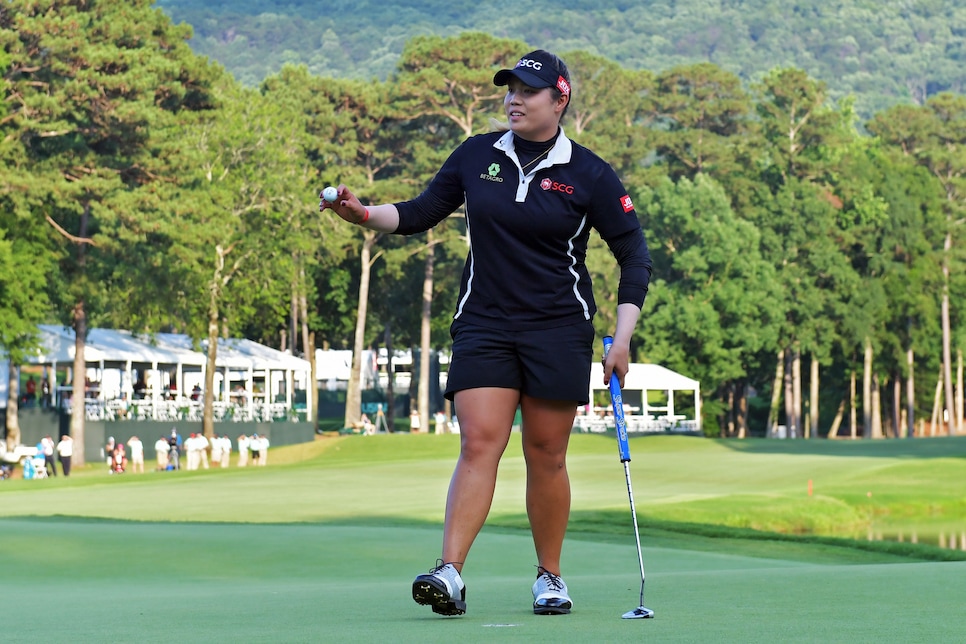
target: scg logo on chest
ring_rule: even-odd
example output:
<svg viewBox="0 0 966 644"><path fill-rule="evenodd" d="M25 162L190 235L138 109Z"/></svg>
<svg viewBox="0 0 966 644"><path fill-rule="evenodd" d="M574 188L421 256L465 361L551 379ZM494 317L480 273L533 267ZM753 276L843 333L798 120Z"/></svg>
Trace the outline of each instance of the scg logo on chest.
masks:
<svg viewBox="0 0 966 644"><path fill-rule="evenodd" d="M541 181L540 186L544 191L553 191L562 192L570 195L574 195L574 187L572 186L557 182L547 178L546 178Z"/></svg>

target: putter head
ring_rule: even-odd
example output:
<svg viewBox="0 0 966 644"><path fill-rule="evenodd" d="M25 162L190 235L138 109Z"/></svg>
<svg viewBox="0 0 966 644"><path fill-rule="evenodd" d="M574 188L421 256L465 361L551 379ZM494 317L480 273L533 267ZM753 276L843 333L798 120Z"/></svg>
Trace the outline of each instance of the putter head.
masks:
<svg viewBox="0 0 966 644"><path fill-rule="evenodd" d="M654 617L654 611L643 606L639 606L639 607L627 612L622 615L622 619L646 619Z"/></svg>

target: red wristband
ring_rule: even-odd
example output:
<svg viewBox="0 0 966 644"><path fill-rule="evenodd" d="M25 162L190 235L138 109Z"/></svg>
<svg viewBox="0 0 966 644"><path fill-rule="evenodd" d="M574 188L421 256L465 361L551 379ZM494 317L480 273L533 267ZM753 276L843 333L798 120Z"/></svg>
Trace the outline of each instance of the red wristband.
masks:
<svg viewBox="0 0 966 644"><path fill-rule="evenodd" d="M370 213L368 208L364 208L365 212L365 214L363 218L358 222L356 223L361 224L365 222L369 219Z"/></svg>

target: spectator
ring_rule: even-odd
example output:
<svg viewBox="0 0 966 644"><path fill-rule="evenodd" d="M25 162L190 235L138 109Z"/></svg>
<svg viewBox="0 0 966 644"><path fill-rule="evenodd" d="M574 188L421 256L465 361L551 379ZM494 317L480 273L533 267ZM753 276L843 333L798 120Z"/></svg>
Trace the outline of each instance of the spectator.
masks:
<svg viewBox="0 0 966 644"><path fill-rule="evenodd" d="M223 434L221 437L222 448L220 466L223 468L228 468L230 464L230 457L232 449L232 443L230 438L227 434Z"/></svg>
<svg viewBox="0 0 966 644"><path fill-rule="evenodd" d="M157 471L165 471L168 469L170 446L166 437L161 436L155 444L157 464Z"/></svg>
<svg viewBox="0 0 966 644"><path fill-rule="evenodd" d="M130 450L130 461L132 468L132 472L137 473L140 468L140 473L144 473L144 447L142 442L137 436L133 436L128 440L127 444Z"/></svg>
<svg viewBox="0 0 966 644"><path fill-rule="evenodd" d="M410 429L411 433L418 433L420 430L420 418L418 410L415 406L412 406L410 414Z"/></svg>
<svg viewBox="0 0 966 644"><path fill-rule="evenodd" d="M118 443L115 448L112 458L112 473L123 473L126 471L127 463L127 457L124 445L123 443Z"/></svg>
<svg viewBox="0 0 966 644"><path fill-rule="evenodd" d="M215 434L210 442L211 448L211 464L220 467L223 455L223 446L221 437Z"/></svg>
<svg viewBox="0 0 966 644"><path fill-rule="evenodd" d="M187 460L186 465L186 469L189 471L197 470L200 458L198 454L198 450L196 438L196 433L191 433L187 439L186 438L183 444Z"/></svg>
<svg viewBox="0 0 966 644"><path fill-rule="evenodd" d="M435 415L435 433L438 435L446 433L446 427L447 423L446 414L442 410L438 410Z"/></svg>
<svg viewBox="0 0 966 644"><path fill-rule="evenodd" d="M202 392L200 385L195 384L192 391L190 398L193 401L197 401L200 399Z"/></svg>
<svg viewBox="0 0 966 644"><path fill-rule="evenodd" d="M168 441L170 449L168 455L170 464L177 470L180 469L180 457L183 446L183 442L182 437L178 434L177 429L173 427Z"/></svg>
<svg viewBox="0 0 966 644"><path fill-rule="evenodd" d="M36 382L32 374L28 379L25 387L26 391L24 399L28 406L33 404L36 400Z"/></svg>
<svg viewBox="0 0 966 644"><path fill-rule="evenodd" d="M250 438L243 434L238 437L237 445L238 449L238 467L244 467L248 464L250 445Z"/></svg>
<svg viewBox="0 0 966 644"><path fill-rule="evenodd" d="M51 435L46 435L41 441L41 445L45 462L45 466L49 476L56 476L57 474L56 466L54 456L56 445L50 436Z"/></svg>
<svg viewBox="0 0 966 644"><path fill-rule="evenodd" d="M375 420L374 432L388 432L389 428L387 423L385 414L382 403L377 404L376 422Z"/></svg>
<svg viewBox="0 0 966 644"><path fill-rule="evenodd" d="M257 465L262 466L267 465L267 455L269 447L269 441L266 435L263 434L258 436L258 450L259 456L257 460Z"/></svg>
<svg viewBox="0 0 966 644"><path fill-rule="evenodd" d="M261 443L259 435L257 433L253 433L249 440L249 446L251 453L251 462L253 466L260 465L260 453Z"/></svg>
<svg viewBox="0 0 966 644"><path fill-rule="evenodd" d="M116 447L115 437L109 437L104 451L106 463L109 469L109 472L113 473L114 469L114 454Z"/></svg>
<svg viewBox="0 0 966 644"><path fill-rule="evenodd" d="M201 466L205 469L209 469L209 463L208 454L209 442L206 436L202 433L198 433L196 436L199 464Z"/></svg>
<svg viewBox="0 0 966 644"><path fill-rule="evenodd" d="M73 449L73 439L68 435L63 435L55 448L61 464L62 471L65 477L69 477L71 468L71 461Z"/></svg>

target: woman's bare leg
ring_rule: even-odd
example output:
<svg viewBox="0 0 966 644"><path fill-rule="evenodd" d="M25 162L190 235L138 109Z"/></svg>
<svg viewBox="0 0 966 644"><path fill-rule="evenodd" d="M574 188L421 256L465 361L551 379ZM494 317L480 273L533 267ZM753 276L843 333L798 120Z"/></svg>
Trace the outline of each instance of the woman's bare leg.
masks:
<svg viewBox="0 0 966 644"><path fill-rule="evenodd" d="M445 563L452 563L460 572L468 552L484 523L492 503L499 463L509 440L514 415L521 396L517 390L501 388L477 388L457 392L455 396L456 411L460 426L461 444L460 454L451 480L447 499L442 558Z"/></svg>
<svg viewBox="0 0 966 644"><path fill-rule="evenodd" d="M523 427L523 450L527 467L527 487L526 500L538 565L556 575L560 575L560 558L570 513L571 493L566 461L566 455L576 410L576 401L560 401L534 398L524 395L521 400Z"/></svg>

